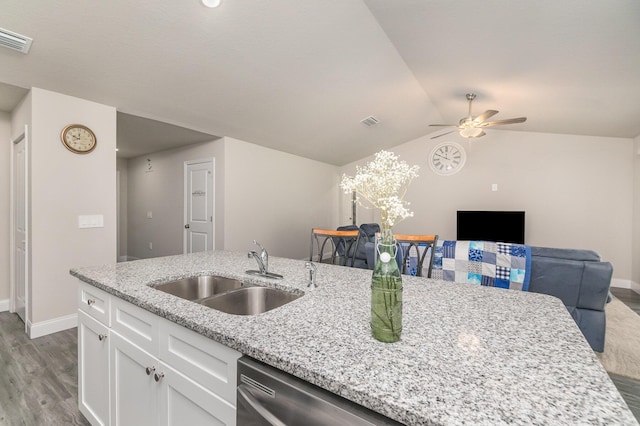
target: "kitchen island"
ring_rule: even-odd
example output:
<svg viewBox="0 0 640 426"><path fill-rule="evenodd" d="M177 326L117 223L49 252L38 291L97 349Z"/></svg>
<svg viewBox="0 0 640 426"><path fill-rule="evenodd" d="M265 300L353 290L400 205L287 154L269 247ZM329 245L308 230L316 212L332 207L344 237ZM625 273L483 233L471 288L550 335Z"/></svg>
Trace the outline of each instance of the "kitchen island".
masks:
<svg viewBox="0 0 640 426"><path fill-rule="evenodd" d="M226 346L405 424L637 424L633 416L561 301L546 295L460 284L415 277L404 277L403 334L400 342L389 344L378 342L371 337L369 326L370 271L330 265L317 265L317 289L307 288L308 271L303 261L271 257L269 271L285 275L281 281L244 274L247 269L255 269L255 262L244 253L216 251L92 267L73 269L70 273L88 284L207 337ZM254 316L230 315L162 292L148 285L192 276L210 274L240 279L246 282L306 293L302 297L277 309Z"/></svg>

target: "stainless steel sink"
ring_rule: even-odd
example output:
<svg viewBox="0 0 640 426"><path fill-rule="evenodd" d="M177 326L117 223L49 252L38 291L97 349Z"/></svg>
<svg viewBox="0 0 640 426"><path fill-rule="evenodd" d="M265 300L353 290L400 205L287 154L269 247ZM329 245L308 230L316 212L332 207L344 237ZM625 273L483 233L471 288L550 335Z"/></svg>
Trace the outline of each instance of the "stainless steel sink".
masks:
<svg viewBox="0 0 640 426"><path fill-rule="evenodd" d="M151 285L151 287L164 292L226 313L238 315L254 315L269 311L286 304L300 297L302 295L274 288L259 286L252 284L246 284L239 280L235 279L212 275L205 275L186 278L169 282Z"/></svg>
<svg viewBox="0 0 640 426"><path fill-rule="evenodd" d="M266 312L284 305L300 297L302 295L269 287L253 286L255 287L245 287L199 301L203 305L226 313L238 315L255 315Z"/></svg>
<svg viewBox="0 0 640 426"><path fill-rule="evenodd" d="M210 297L214 295L230 291L230 290L242 288L244 284L238 280L219 276L207 275L192 277L169 282L151 286L159 290L187 300L196 301L196 300Z"/></svg>

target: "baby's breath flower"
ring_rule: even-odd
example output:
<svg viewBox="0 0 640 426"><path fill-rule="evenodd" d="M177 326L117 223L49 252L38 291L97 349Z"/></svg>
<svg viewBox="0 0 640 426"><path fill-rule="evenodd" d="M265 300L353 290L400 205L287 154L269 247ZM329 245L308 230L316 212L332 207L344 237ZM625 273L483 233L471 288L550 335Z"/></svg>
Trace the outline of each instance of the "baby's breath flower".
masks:
<svg viewBox="0 0 640 426"><path fill-rule="evenodd" d="M401 220L413 216L413 212L409 211L407 207L410 203L403 201L405 193L410 182L417 177L418 166L410 166L403 161L399 161L399 157L392 153L384 150L375 154L374 160L363 167L356 166L356 175L352 177L344 174L340 185L345 193L357 192L359 204L366 208L379 208L383 227L390 228ZM364 198L368 204L363 203L360 197Z"/></svg>

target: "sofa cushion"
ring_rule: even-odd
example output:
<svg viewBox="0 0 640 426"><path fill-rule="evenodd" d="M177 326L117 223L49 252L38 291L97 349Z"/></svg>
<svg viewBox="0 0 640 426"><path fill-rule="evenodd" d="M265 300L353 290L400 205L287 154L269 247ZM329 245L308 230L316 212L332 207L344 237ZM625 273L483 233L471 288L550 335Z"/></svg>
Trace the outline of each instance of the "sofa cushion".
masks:
<svg viewBox="0 0 640 426"><path fill-rule="evenodd" d="M529 291L552 295L561 299L565 305L580 308L602 311L606 303L613 270L611 263L607 262L581 261L562 258L532 256ZM532 254L536 248L532 247Z"/></svg>
<svg viewBox="0 0 640 426"><path fill-rule="evenodd" d="M531 256L538 256L570 260L585 261L600 261L599 255L595 252L591 250L573 249L538 247L531 246Z"/></svg>

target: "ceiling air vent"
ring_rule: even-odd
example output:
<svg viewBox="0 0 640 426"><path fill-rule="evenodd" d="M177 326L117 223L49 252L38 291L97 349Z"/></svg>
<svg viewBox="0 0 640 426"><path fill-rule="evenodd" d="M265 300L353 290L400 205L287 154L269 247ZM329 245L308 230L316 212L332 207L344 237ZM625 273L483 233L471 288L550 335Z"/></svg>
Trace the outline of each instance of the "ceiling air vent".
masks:
<svg viewBox="0 0 640 426"><path fill-rule="evenodd" d="M25 54L28 53L33 40L30 38L7 30L0 28L0 46L16 50Z"/></svg>
<svg viewBox="0 0 640 426"><path fill-rule="evenodd" d="M379 120L372 116L370 116L365 118L360 121L363 125L367 127L371 127L379 123Z"/></svg>

